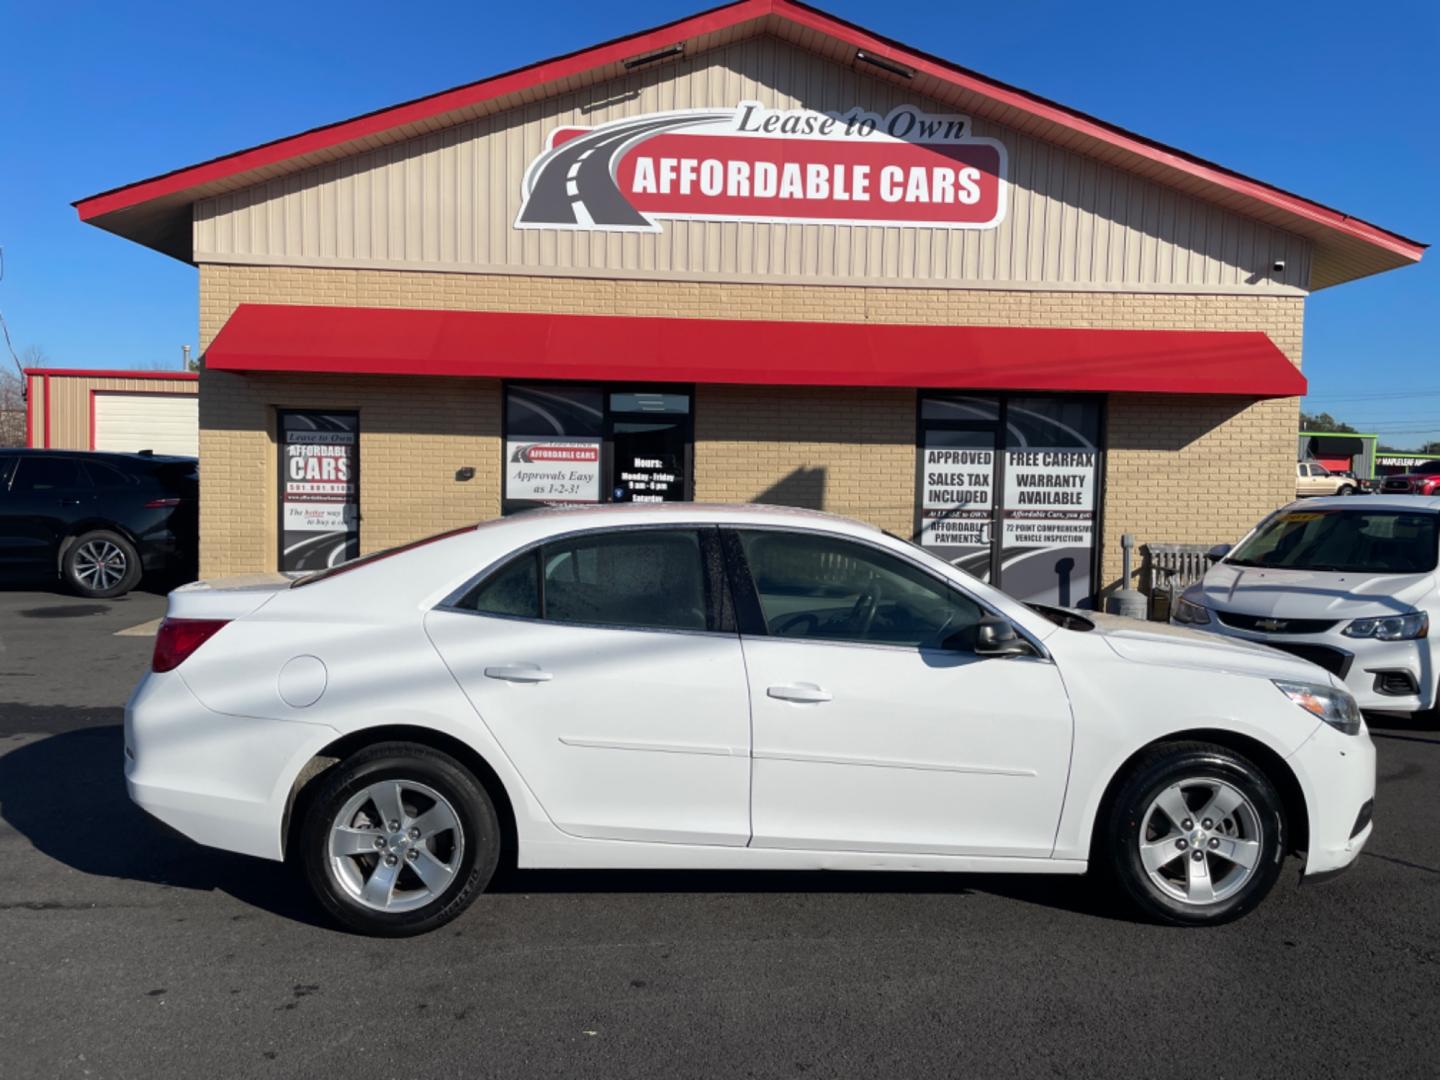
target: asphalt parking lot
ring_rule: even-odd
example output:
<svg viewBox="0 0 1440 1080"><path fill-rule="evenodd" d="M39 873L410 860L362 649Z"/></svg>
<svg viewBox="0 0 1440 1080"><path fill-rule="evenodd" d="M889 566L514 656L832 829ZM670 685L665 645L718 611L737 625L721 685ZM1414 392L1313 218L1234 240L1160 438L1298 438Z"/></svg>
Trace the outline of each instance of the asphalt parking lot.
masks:
<svg viewBox="0 0 1440 1080"><path fill-rule="evenodd" d="M326 926L285 867L196 847L153 824L126 801L121 770L121 705L146 662L164 598L142 593L108 603L14 590L0 593L0 1069L0 1077L311 1076L1069 1076L1283 1077L1434 1076L1440 1043L1432 1016L1440 995L1440 843L1435 809L1440 733L1411 721L1374 727L1381 760L1376 834L1355 870L1327 885L1298 888L1289 874L1259 911L1236 925L1205 931L1167 930L1115 918L1082 879L916 875L510 872L458 922L427 938L389 942L354 937Z"/></svg>

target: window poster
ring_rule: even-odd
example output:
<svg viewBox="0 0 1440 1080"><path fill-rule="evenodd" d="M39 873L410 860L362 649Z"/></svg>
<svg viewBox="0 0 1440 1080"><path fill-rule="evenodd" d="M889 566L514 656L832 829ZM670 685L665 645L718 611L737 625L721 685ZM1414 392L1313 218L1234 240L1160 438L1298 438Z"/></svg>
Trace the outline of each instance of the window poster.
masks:
<svg viewBox="0 0 1440 1080"><path fill-rule="evenodd" d="M551 503L591 503L600 501L600 480L602 441L597 438L555 436L542 439L521 437L506 439L505 495L506 499Z"/></svg>
<svg viewBox="0 0 1440 1080"><path fill-rule="evenodd" d="M1015 398L1008 405L1001 527L1001 582L1006 592L1029 601L1069 607L1087 603L1092 593L1091 571L1094 540L1098 462L1098 407L1087 402L1052 398Z"/></svg>
<svg viewBox="0 0 1440 1080"><path fill-rule="evenodd" d="M280 567L283 572L310 572L326 569L359 556L358 446L358 414L334 412L285 411L280 414L280 532L281 538Z"/></svg>
<svg viewBox="0 0 1440 1080"><path fill-rule="evenodd" d="M995 504L995 478L996 452L992 433L933 430L927 432L922 452L920 544L983 580L989 578Z"/></svg>

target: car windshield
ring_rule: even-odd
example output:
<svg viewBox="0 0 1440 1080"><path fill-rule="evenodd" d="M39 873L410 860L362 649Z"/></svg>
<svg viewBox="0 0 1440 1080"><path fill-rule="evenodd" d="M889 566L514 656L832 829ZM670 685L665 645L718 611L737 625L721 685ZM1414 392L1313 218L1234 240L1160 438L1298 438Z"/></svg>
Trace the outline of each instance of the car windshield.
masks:
<svg viewBox="0 0 1440 1080"><path fill-rule="evenodd" d="M1440 517L1431 512L1373 509L1307 510L1280 512L1265 522L1224 561L1230 565L1301 570L1385 574L1407 574L1433 571L1437 564L1437 547L1440 543Z"/></svg>

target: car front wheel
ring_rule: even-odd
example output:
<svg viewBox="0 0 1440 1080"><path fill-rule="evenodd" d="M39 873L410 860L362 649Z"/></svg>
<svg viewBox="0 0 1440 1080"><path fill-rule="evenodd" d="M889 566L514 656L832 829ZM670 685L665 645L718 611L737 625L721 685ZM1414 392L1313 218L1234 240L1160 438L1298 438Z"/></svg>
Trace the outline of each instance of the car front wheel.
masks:
<svg viewBox="0 0 1440 1080"><path fill-rule="evenodd" d="M1175 743L1154 748L1135 764L1119 788L1096 844L1101 866L1137 908L1154 921L1180 925L1218 924L1238 918L1257 906L1277 881L1286 848L1286 823L1282 802L1272 783L1254 764L1229 748L1203 743Z"/></svg>
<svg viewBox="0 0 1440 1080"><path fill-rule="evenodd" d="M298 858L307 881L322 906L339 922L364 934L389 937L415 936L445 924L465 910L488 883L496 867L501 846L498 819L490 798L468 770L445 754L415 743L384 743L362 750L316 778L320 788L306 804L298 837Z"/></svg>

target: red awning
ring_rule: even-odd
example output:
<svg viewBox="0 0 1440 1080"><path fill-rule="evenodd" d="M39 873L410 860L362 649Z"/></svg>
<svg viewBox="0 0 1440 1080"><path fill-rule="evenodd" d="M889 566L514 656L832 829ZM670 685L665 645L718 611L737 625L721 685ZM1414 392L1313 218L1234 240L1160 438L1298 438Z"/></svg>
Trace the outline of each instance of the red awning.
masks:
<svg viewBox="0 0 1440 1080"><path fill-rule="evenodd" d="M854 387L905 387L1231 395L1255 398L1301 396L1307 380L1263 332L947 326L764 321L244 304L238 307L205 354L205 365L211 370Z"/></svg>

